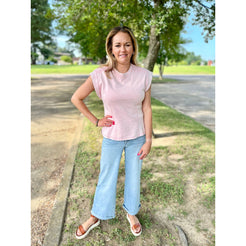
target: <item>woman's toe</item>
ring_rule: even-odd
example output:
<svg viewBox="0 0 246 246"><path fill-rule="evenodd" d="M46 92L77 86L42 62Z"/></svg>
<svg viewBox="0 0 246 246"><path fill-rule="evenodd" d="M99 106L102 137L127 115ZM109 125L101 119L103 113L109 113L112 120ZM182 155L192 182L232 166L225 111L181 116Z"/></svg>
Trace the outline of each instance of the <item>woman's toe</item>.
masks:
<svg viewBox="0 0 246 246"><path fill-rule="evenodd" d="M77 235L80 236L82 235L81 230L80 232L79 227L76 232Z"/></svg>
<svg viewBox="0 0 246 246"><path fill-rule="evenodd" d="M141 230L140 224L139 226L135 228L135 233L139 233Z"/></svg>

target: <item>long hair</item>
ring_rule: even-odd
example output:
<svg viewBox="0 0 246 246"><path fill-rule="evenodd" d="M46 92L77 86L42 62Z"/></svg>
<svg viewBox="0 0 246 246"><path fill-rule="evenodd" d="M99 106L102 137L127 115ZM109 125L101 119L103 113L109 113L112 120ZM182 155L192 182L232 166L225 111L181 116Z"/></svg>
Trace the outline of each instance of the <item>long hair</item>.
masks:
<svg viewBox="0 0 246 246"><path fill-rule="evenodd" d="M133 65L138 65L137 62L138 48L136 39L131 29L125 26L121 27L119 26L112 29L107 36L105 45L106 51L108 58L107 62L104 65L102 65L107 67L107 69L105 71L108 78L109 76L109 72L113 70L116 66L116 60L112 53L112 40L115 35L119 32L121 32L128 33L131 39L133 47L133 54L131 58L130 63L135 64Z"/></svg>

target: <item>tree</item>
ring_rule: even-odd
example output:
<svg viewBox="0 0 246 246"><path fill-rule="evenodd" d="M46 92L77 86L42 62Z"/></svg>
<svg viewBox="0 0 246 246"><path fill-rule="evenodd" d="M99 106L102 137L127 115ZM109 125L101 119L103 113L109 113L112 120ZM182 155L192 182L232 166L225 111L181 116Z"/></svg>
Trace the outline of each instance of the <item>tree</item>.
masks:
<svg viewBox="0 0 246 246"><path fill-rule="evenodd" d="M194 52L187 52L186 57L187 64L190 65L194 64L199 65L200 62L201 64L202 60L202 59L200 55L198 56L196 56Z"/></svg>
<svg viewBox="0 0 246 246"><path fill-rule="evenodd" d="M196 0L174 0L170 1L162 0L154 0L154 7L152 10L152 20L150 24L149 47L147 57L145 61L144 66L147 70L153 71L154 65L157 59L160 46L160 36L163 32L166 26L161 23L163 23L162 16L168 13L167 16L172 18L177 12L179 16L178 20L184 18L192 9L196 18L194 21L194 24L198 24L202 27L204 31L208 31L204 35L205 40L214 36L215 24L215 5L214 0L208 0L204 2L211 3L211 6L209 7L203 4L202 1ZM173 17L173 23L175 23L175 19Z"/></svg>
<svg viewBox="0 0 246 246"><path fill-rule="evenodd" d="M150 21L149 26L151 35L150 39L148 43L148 52L144 63L144 67L152 71L156 62L159 67L160 78L162 78L164 67L167 63L168 60L178 61L184 57L184 49L182 49L181 44L187 43L188 41L181 38L180 34L184 27L186 20L187 10L182 5L176 4L179 2L171 1L173 2L168 1L163 5L162 1L156 1L153 9L151 9L152 20Z"/></svg>
<svg viewBox="0 0 246 246"><path fill-rule="evenodd" d="M131 27L141 30L141 23L136 19L141 19L142 11L133 11L142 7L135 1L129 1L110 0L106 1L102 0L83 1L73 0L58 0L54 6L56 9L56 18L59 24L57 28L61 31L65 31L71 37L70 41L80 44L81 52L85 57L89 56L95 59L99 59L102 63L106 61L105 42L105 38L110 30L114 27L122 24L126 25L131 23Z"/></svg>
<svg viewBox="0 0 246 246"><path fill-rule="evenodd" d="M195 17L195 19L193 19L193 24L195 25L199 25L203 30L202 35L204 36L205 42L208 42L208 39L212 39L215 35L215 1L213 0L208 0L204 1L198 0L194 0L196 1L191 1L190 7L193 9Z"/></svg>
<svg viewBox="0 0 246 246"><path fill-rule="evenodd" d="M186 18L191 11L194 11L195 18L194 23L201 25L207 31L204 35L207 37L213 37L215 8L214 0L201 1L195 0L126 0L122 1L118 0L93 0L89 1L79 0L57 0L56 9L56 14L60 30L66 30L71 37L70 40L80 44L82 53L86 56L91 56L94 58L98 58L103 62L105 59L105 38L110 29L115 26L124 25L128 26L132 28L138 40L140 51L147 54L144 60L144 67L152 72L156 62L160 48L160 43L161 39L165 43L169 41L165 36L166 31L172 26L179 25L186 22ZM211 3L210 8L202 2ZM204 22L205 19L209 23Z"/></svg>
<svg viewBox="0 0 246 246"><path fill-rule="evenodd" d="M159 79L161 79L163 78L164 66L168 65L168 62L178 62L184 59L186 55L185 54L185 50L179 45L185 43L186 41L182 39L179 40L181 41L171 46L169 42L166 48L165 46L166 46L161 39L160 44L160 51L159 51L156 63L158 64L159 70Z"/></svg>
<svg viewBox="0 0 246 246"><path fill-rule="evenodd" d="M32 64L36 64L36 60L38 56L37 52L38 50L46 57L48 52L49 53L50 53L48 46L52 45L51 30L52 21L54 17L52 13L52 11L49 5L47 0L31 0L31 56Z"/></svg>

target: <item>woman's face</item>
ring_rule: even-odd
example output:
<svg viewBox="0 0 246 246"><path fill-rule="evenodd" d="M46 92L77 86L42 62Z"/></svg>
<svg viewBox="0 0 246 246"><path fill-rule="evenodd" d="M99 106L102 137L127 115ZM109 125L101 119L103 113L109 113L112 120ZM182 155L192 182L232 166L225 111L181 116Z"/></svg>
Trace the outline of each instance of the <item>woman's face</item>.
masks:
<svg viewBox="0 0 246 246"><path fill-rule="evenodd" d="M112 53L115 57L116 61L120 64L125 65L129 64L133 53L133 46L130 35L128 33L120 32L119 32L113 37L112 42Z"/></svg>

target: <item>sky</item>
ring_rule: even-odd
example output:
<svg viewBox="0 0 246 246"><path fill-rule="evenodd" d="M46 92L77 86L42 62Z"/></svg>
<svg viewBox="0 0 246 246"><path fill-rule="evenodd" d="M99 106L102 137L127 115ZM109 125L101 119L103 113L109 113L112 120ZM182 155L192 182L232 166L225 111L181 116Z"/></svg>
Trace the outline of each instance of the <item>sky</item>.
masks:
<svg viewBox="0 0 246 246"><path fill-rule="evenodd" d="M192 25L191 22L192 17L190 17L184 29L187 32L183 34L182 33L182 37L187 39L191 39L192 41L193 42L183 45L183 46L187 51L196 53L195 54L195 55L199 55L205 60L215 60L215 36L212 40L208 40L208 43L205 43L204 39L202 35L202 30L203 29L196 25Z"/></svg>
<svg viewBox="0 0 246 246"><path fill-rule="evenodd" d="M193 17L190 17L184 29L186 33L182 33L183 38L192 40L192 42L184 45L182 45L186 50L190 52L194 52L196 56L200 55L204 61L212 60L215 60L215 38L212 39L214 40L209 40L206 44L202 35L202 28L196 25L192 25L191 22L191 18ZM56 41L57 41L59 47L64 47L66 46L66 42L69 38L68 37L63 35L60 35L56 37ZM80 54L79 50L74 51L75 55L75 56L79 56Z"/></svg>

